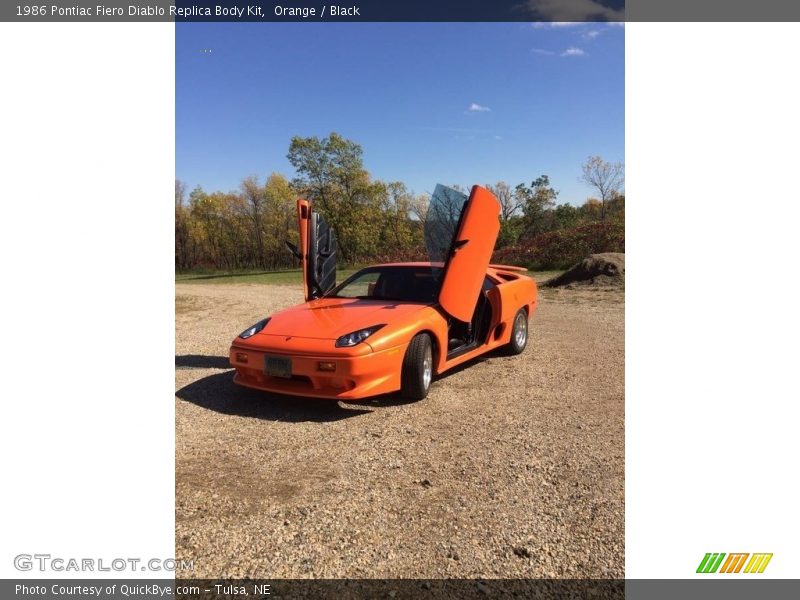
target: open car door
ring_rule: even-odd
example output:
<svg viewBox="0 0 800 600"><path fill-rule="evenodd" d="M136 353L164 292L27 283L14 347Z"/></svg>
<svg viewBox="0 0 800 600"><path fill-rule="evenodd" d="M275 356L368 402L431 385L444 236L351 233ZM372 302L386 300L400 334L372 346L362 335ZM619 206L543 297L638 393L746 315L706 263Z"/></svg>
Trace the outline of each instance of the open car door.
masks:
<svg viewBox="0 0 800 600"><path fill-rule="evenodd" d="M453 317L463 322L470 322L473 316L500 229L500 205L492 193L479 186L473 186L469 198L455 190L437 185L429 207L425 229L426 243L432 262L443 262L444 266L438 301L442 308Z"/></svg>
<svg viewBox="0 0 800 600"><path fill-rule="evenodd" d="M321 297L336 286L337 241L334 230L329 226L321 215L312 209L311 203L307 200L298 199L297 206L299 233L299 248L287 242L289 248L299 260L303 276L304 292L306 301Z"/></svg>

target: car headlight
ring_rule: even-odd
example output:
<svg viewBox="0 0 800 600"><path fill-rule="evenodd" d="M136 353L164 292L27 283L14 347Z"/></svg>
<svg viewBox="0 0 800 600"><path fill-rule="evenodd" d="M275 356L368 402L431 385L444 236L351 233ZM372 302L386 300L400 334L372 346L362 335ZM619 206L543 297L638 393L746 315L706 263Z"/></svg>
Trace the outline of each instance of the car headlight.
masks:
<svg viewBox="0 0 800 600"><path fill-rule="evenodd" d="M255 324L241 333L239 336L242 339L246 339L260 332L266 326L270 319L271 318L265 318Z"/></svg>
<svg viewBox="0 0 800 600"><path fill-rule="evenodd" d="M339 337L336 341L335 346L338 347L351 347L356 345L368 338L371 335L386 325L384 324L380 324L352 332Z"/></svg>

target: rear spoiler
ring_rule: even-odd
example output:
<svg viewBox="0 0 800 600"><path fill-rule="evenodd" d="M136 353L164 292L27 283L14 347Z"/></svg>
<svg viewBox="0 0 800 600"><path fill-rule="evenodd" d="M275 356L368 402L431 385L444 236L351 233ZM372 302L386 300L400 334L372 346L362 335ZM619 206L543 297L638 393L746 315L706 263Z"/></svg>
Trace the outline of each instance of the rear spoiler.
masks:
<svg viewBox="0 0 800 600"><path fill-rule="evenodd" d="M525 272L529 270L524 267L520 267L516 266L495 264L489 264L488 267L495 270L510 272Z"/></svg>

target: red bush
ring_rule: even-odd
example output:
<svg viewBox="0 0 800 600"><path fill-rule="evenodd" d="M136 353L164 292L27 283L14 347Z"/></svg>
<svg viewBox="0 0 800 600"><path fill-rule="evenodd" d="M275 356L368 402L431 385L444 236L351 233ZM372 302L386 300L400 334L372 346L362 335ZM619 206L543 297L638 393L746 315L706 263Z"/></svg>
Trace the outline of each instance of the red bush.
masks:
<svg viewBox="0 0 800 600"><path fill-rule="evenodd" d="M607 221L588 224L568 229L550 232L495 251L493 258L494 263L524 266L534 270L566 269L591 254L603 252L625 252L625 243L624 224L617 221Z"/></svg>

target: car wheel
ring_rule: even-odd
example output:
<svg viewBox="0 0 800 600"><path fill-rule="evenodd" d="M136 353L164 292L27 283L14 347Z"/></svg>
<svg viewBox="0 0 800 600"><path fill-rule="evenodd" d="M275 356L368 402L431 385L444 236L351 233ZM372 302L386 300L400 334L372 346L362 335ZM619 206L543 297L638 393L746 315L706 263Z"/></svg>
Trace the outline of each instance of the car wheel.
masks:
<svg viewBox="0 0 800 600"><path fill-rule="evenodd" d="M511 339L507 347L507 352L512 355L517 355L522 353L527 345L528 335L528 315L524 308L518 310L514 318L512 328Z"/></svg>
<svg viewBox="0 0 800 600"><path fill-rule="evenodd" d="M406 399L419 400L426 398L433 376L433 352L431 339L429 335L423 333L415 336L411 341L404 356L401 377L401 396Z"/></svg>

